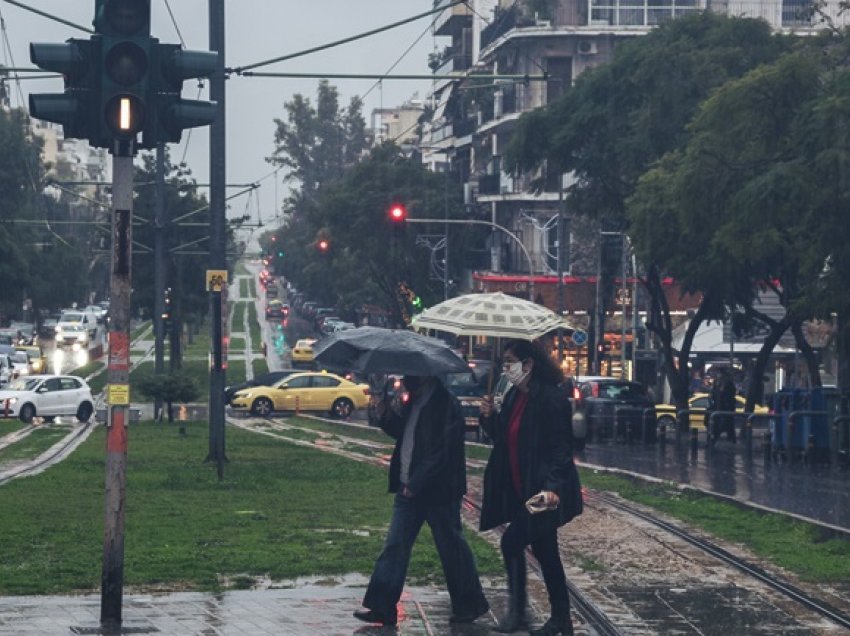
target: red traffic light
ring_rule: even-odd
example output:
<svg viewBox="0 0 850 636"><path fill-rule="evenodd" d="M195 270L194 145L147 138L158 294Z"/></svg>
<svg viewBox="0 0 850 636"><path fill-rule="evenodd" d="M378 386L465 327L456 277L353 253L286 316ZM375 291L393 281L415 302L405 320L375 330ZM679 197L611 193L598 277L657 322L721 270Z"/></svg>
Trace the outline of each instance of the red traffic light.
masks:
<svg viewBox="0 0 850 636"><path fill-rule="evenodd" d="M329 248L330 245L328 240L324 239L321 239L317 244L318 249L323 252L326 252Z"/></svg>
<svg viewBox="0 0 850 636"><path fill-rule="evenodd" d="M407 210L403 205L399 204L395 204L390 208L389 215L390 219L394 222L402 222L406 220L407 216Z"/></svg>

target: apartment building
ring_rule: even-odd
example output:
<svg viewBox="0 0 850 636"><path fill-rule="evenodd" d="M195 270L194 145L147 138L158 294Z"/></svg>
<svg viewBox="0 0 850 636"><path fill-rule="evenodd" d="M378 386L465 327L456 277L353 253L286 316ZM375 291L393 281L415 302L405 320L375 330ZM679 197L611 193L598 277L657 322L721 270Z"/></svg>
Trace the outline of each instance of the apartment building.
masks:
<svg viewBox="0 0 850 636"><path fill-rule="evenodd" d="M571 174L549 173L545 166L535 173L514 177L503 170L502 156L521 114L551 103L570 88L581 73L611 59L615 48L626 39L642 36L661 23L692 13L709 10L731 15L764 18L775 30L804 32L823 27L824 19L843 27L849 16L841 15L838 0L828 0L815 15L809 0L657 0L653 4L634 0L474 0L467 4L451 6L450 0L435 0L434 7L446 6L434 22L434 34L448 43L430 63L435 75L432 118L423 133L423 159L433 170L451 170L463 183L468 215L487 220L505 230L494 230L488 240L489 258L481 259L472 275L473 289L524 294L532 277L536 299L553 309L561 308L581 322L585 313L598 302L597 251L601 229L586 219L560 219L563 193L571 184ZM672 309L683 314L699 300L681 296L672 282L668 297ZM612 302L630 312L635 295L626 284L608 291L618 297ZM621 282L634 277L629 259L625 258ZM620 331L623 319L614 317L608 324ZM559 232L563 233L563 249L559 250Z"/></svg>

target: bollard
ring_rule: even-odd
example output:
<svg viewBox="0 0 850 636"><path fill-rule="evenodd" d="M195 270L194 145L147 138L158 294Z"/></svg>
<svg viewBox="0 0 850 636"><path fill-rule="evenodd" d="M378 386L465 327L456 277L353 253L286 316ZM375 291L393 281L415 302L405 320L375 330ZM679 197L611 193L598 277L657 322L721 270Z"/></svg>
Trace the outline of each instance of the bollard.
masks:
<svg viewBox="0 0 850 636"><path fill-rule="evenodd" d="M788 420L786 441L785 447L787 460L792 463L794 459L794 453L792 445L793 436L794 432L794 423L793 419L789 414Z"/></svg>
<svg viewBox="0 0 850 636"><path fill-rule="evenodd" d="M772 460L773 455L772 448L772 442L771 433L769 430L764 432L763 437L763 446L764 460L765 464L769 464Z"/></svg>
<svg viewBox="0 0 850 636"><path fill-rule="evenodd" d="M696 456L698 452L698 430L695 426L690 429L690 447L692 456Z"/></svg>
<svg viewBox="0 0 850 636"><path fill-rule="evenodd" d="M838 422L834 420L830 432L830 464L833 466L837 466L838 462L838 451L839 429Z"/></svg>
<svg viewBox="0 0 850 636"><path fill-rule="evenodd" d="M807 438L806 448L805 450L803 459L805 464L809 465L813 465L814 461L815 445L815 439L813 434L809 434Z"/></svg>
<svg viewBox="0 0 850 636"><path fill-rule="evenodd" d="M9 401L11 401L7 398L4 402L4 418L8 418L9 416Z"/></svg>
<svg viewBox="0 0 850 636"><path fill-rule="evenodd" d="M666 439L666 425L662 424L658 427L658 442L660 451L663 453L665 449L667 440Z"/></svg>
<svg viewBox="0 0 850 636"><path fill-rule="evenodd" d="M747 453L751 454L752 450L753 434L752 421L748 418L745 423L744 427L744 431L745 441Z"/></svg>
<svg viewBox="0 0 850 636"><path fill-rule="evenodd" d="M300 411L300 402L299 397L300 396L296 395L295 400L295 416L299 415Z"/></svg>
<svg viewBox="0 0 850 636"><path fill-rule="evenodd" d="M630 445L633 441L632 432L632 423L631 419L627 420L625 429L626 443Z"/></svg>

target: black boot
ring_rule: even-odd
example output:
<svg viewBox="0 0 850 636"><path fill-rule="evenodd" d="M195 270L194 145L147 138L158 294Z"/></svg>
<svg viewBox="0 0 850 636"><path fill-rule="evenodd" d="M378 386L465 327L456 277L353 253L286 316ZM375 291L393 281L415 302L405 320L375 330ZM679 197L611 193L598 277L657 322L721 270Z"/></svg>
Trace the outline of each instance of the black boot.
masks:
<svg viewBox="0 0 850 636"><path fill-rule="evenodd" d="M528 626L526 615L526 565L523 557L506 559L506 566L508 577L509 601L508 613L493 630L500 633L512 633L525 630Z"/></svg>
<svg viewBox="0 0 850 636"><path fill-rule="evenodd" d="M570 616L568 613L566 616L560 616L554 615L547 620L541 628L529 630L529 636L573 636L574 634Z"/></svg>

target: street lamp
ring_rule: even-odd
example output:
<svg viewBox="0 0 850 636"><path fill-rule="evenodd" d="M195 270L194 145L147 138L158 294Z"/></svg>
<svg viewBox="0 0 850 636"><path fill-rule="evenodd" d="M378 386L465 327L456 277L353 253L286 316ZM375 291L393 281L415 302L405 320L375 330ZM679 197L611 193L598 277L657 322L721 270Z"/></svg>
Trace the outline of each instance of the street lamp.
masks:
<svg viewBox="0 0 850 636"><path fill-rule="evenodd" d="M503 226L491 221L472 219L448 219L426 218L417 218L415 219L407 217L404 222L411 223L423 223L468 224L485 225L502 231L514 240L521 248L527 260L529 272L528 279L529 300L534 301L534 277L533 262L527 249L518 236L507 228Z"/></svg>

